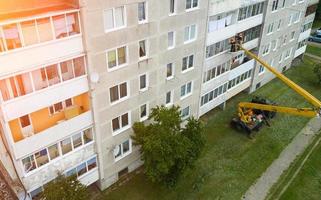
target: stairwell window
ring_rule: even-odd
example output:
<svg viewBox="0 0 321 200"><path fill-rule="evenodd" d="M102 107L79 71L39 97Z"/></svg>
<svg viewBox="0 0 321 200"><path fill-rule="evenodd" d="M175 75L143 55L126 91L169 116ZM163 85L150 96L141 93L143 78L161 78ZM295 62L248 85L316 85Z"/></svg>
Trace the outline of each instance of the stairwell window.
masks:
<svg viewBox="0 0 321 200"><path fill-rule="evenodd" d="M279 0L273 0L272 5L272 12L277 10L278 8L278 6Z"/></svg>
<svg viewBox="0 0 321 200"><path fill-rule="evenodd" d="M117 69L121 67L126 65L127 63L127 47L125 46L117 48L116 49L108 50L106 54L107 60L107 65L109 70L112 70Z"/></svg>
<svg viewBox="0 0 321 200"><path fill-rule="evenodd" d="M148 118L148 104L144 104L140 106L140 120L141 122L147 120Z"/></svg>
<svg viewBox="0 0 321 200"><path fill-rule="evenodd" d="M175 32L171 31L172 32L168 32L168 49L173 49L175 46Z"/></svg>
<svg viewBox="0 0 321 200"><path fill-rule="evenodd" d="M185 107L185 108L181 110L181 119L184 120L188 118L190 114L190 107L189 106Z"/></svg>
<svg viewBox="0 0 321 200"><path fill-rule="evenodd" d="M119 7L116 7L111 9L105 10L104 10L103 14L104 18L104 22L105 32L109 32L112 31L126 27L126 13L124 5Z"/></svg>
<svg viewBox="0 0 321 200"><path fill-rule="evenodd" d="M198 2L199 4L198 0L186 0L186 11L193 9L198 8Z"/></svg>
<svg viewBox="0 0 321 200"><path fill-rule="evenodd" d="M268 26L267 33L267 35L269 35L273 33L274 23L270 23Z"/></svg>
<svg viewBox="0 0 321 200"><path fill-rule="evenodd" d="M196 39L197 35L197 28L195 24L193 25L192 25L185 27L184 32L184 43L188 43L194 41Z"/></svg>
<svg viewBox="0 0 321 200"><path fill-rule="evenodd" d="M169 80L173 78L174 78L174 68L173 63L168 63L166 67L166 79Z"/></svg>
<svg viewBox="0 0 321 200"><path fill-rule="evenodd" d="M130 154L132 151L132 143L131 139L129 139L120 144L115 147L113 151L115 162L116 162Z"/></svg>
<svg viewBox="0 0 321 200"><path fill-rule="evenodd" d="M138 22L141 23L146 23L147 21L147 6L146 2L139 2L138 5Z"/></svg>
<svg viewBox="0 0 321 200"><path fill-rule="evenodd" d="M144 75L140 75L139 80L139 89L140 91L144 91L148 90L148 78L147 74L142 74Z"/></svg>
<svg viewBox="0 0 321 200"><path fill-rule="evenodd" d="M112 103L116 103L127 98L128 97L128 93L127 82L123 82L125 83L122 83L118 85L114 86L109 89L110 95L110 102Z"/></svg>
<svg viewBox="0 0 321 200"><path fill-rule="evenodd" d="M168 91L166 94L165 101L165 105L168 106L172 105L173 103L173 93L174 95L173 91Z"/></svg>

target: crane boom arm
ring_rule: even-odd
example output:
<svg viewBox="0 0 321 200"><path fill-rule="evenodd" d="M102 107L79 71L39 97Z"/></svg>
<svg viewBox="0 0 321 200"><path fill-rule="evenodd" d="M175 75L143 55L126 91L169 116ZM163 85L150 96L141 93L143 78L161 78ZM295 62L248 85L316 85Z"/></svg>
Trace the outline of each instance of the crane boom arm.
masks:
<svg viewBox="0 0 321 200"><path fill-rule="evenodd" d="M262 110L274 112L284 113L294 115L300 116L309 117L313 118L318 116L318 112L316 110L309 108L296 108L286 107L271 105L261 104L246 102L242 102L238 104L239 108L246 108Z"/></svg>
<svg viewBox="0 0 321 200"><path fill-rule="evenodd" d="M319 114L321 114L321 101L319 100L304 89L292 81L265 62L263 61L257 56L248 50L244 48L240 45L238 45L246 54L253 58L262 65L266 68L282 81L291 88L308 101L318 109Z"/></svg>

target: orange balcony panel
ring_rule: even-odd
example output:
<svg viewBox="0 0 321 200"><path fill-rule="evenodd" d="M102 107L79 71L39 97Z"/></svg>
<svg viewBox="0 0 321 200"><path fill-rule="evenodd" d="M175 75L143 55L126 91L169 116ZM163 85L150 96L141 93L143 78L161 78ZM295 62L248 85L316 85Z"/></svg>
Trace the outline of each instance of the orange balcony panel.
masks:
<svg viewBox="0 0 321 200"><path fill-rule="evenodd" d="M78 96L72 98L72 106L65 107L60 111L53 113L49 113L51 112L49 108L44 108L29 114L29 118L31 122L26 131L21 128L23 123L21 118L19 119L15 119L9 122L9 127L10 127L13 139L16 142L22 140L26 137L32 137L33 134L36 134L56 125L61 122L65 121L81 114L90 110L90 105L89 96L87 92Z"/></svg>

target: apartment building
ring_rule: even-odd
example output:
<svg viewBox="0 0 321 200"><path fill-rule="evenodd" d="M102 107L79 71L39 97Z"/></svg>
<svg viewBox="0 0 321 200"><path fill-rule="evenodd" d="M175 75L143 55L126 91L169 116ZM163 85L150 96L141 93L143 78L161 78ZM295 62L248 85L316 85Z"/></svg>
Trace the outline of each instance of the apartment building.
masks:
<svg viewBox="0 0 321 200"><path fill-rule="evenodd" d="M178 104L181 108L181 116L184 121L190 116L200 117L217 106L224 107L227 100L243 91L252 92L272 79L273 75L241 52L231 54L229 40L237 34L242 33L244 37L243 46L258 55L280 71L288 70L293 59L303 54L306 47L306 40L311 31L317 0L165 0L112 0L104 1L82 0L33 0L27 3L22 0L12 2L0 2L0 50L1 132L4 144L0 144L0 159L13 179L20 178L31 197L35 196L41 192L44 185L55 178L58 172L68 175L76 174L80 181L86 185L96 182L101 189L105 189L122 177L143 164L140 158L139 148L133 144L130 136L134 133L130 127L136 122L148 123L148 116L152 108L158 105L170 106ZM9 154L13 157L13 164L10 160Z"/></svg>
<svg viewBox="0 0 321 200"><path fill-rule="evenodd" d="M259 47L261 32L264 20L264 11L266 7L266 1L259 0L255 1L238 1L230 0L224 1L212 0L209 4L208 11L206 45L203 69L199 114L200 116L218 106L224 107L226 101L235 95L249 88L251 84L251 80L253 76L253 72L255 65L255 61L242 53L231 53L229 42L231 38L240 33L244 35L244 47L254 52L258 51Z"/></svg>
<svg viewBox="0 0 321 200"><path fill-rule="evenodd" d="M127 1L123 0L95 1L85 0L81 6L86 47L88 59L88 70L93 78L91 86L92 96L92 104L94 112L95 130L97 137L97 149L99 156L100 188L104 189L116 181L123 175L132 171L143 163L140 159L139 148L133 145L130 136L132 132L131 125L135 122L146 121L151 108L160 105L170 106L175 104L181 106L182 118L185 119L189 116L198 116L198 105L200 90L202 65L204 54L203 48L206 26L207 0L171 0L167 1L151 0L146 1L136 0Z"/></svg>
<svg viewBox="0 0 321 200"><path fill-rule="evenodd" d="M1 130L2 138L0 146L2 154L0 158L12 178L21 180L30 197L34 197L42 190L44 185L55 178L58 172L67 175L75 174L83 184L88 185L98 180L99 176L97 166L97 156L94 146L93 119L90 99L85 50L83 43L79 5L76 1L67 0L28 1L16 0L14 1L1 1L0 6L0 57L1 69L0 73L1 109ZM12 158L12 163L9 158L10 154Z"/></svg>
<svg viewBox="0 0 321 200"><path fill-rule="evenodd" d="M306 40L310 35L312 23L314 19L314 14L306 16L306 11L310 4L317 4L318 1L298 0L269 0L267 8L265 13L264 24L261 39L261 45L258 55L277 70L283 72L289 69L294 58L305 52ZM260 87L272 79L275 75L265 70L261 65L257 64L251 88L251 92ZM311 11L315 13L316 9Z"/></svg>

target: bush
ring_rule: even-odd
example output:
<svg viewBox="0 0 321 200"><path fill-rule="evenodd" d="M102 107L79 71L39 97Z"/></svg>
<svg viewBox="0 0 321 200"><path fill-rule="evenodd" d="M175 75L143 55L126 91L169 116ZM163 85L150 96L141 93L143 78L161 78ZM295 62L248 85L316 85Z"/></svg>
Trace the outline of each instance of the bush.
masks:
<svg viewBox="0 0 321 200"><path fill-rule="evenodd" d="M193 118L189 118L184 129L181 126L182 121L180 115L179 107L174 106L171 108L167 108L163 106L152 109L150 117L152 123L146 126L141 122L133 124L134 134L132 137L135 145L140 145L141 147L142 158L145 163L145 169L147 177L152 181L161 183L169 187L175 185L181 173L187 168L192 166L201 153L205 144L205 141L203 131L203 126L200 121Z"/></svg>
<svg viewBox="0 0 321 200"><path fill-rule="evenodd" d="M319 63L315 65L313 71L314 69L314 72L317 78L318 83L320 83L321 85L321 63Z"/></svg>

